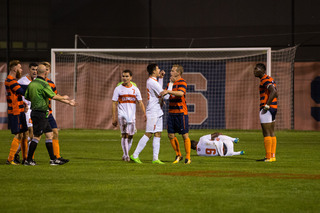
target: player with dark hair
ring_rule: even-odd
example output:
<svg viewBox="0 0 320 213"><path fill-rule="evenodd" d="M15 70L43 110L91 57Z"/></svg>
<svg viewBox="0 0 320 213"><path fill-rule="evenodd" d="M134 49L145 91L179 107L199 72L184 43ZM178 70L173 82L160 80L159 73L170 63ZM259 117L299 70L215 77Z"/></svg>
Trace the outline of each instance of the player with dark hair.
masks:
<svg viewBox="0 0 320 213"><path fill-rule="evenodd" d="M242 155L245 153L244 151L234 152L234 143L238 143L239 142L239 138L234 138L215 132L215 133L203 136L199 139L199 143L198 141L191 140L191 149L196 150L197 150L197 154L200 156L225 156Z"/></svg>
<svg viewBox="0 0 320 213"><path fill-rule="evenodd" d="M276 156L275 158L277 140L274 131L275 123L275 119L277 112L277 99L278 95L277 91L276 84L272 77L268 76L266 73L266 66L261 63L257 63L254 69L254 73L255 77L260 78L260 84L259 88L260 96L260 121L264 138L264 144L266 153L265 158L257 161L271 162L276 161Z"/></svg>
<svg viewBox="0 0 320 213"><path fill-rule="evenodd" d="M16 60L9 61L9 74L5 80L6 96L8 107L8 126L14 136L7 161L7 164L15 165L18 164L14 162L14 157L17 150L21 143L21 148L23 153L27 152L27 140L26 133L28 129L26 122L25 113L27 109L27 105L23 101L22 97L25 93L25 91L20 85L17 81L21 76L22 72L20 61Z"/></svg>
<svg viewBox="0 0 320 213"><path fill-rule="evenodd" d="M134 162L138 163L142 163L139 157L140 152L144 149L146 145L150 138L154 135L153 142L153 159L152 164L164 164L159 158L160 145L161 133L163 130L163 112L161 107L162 105L162 99L159 94L163 91L162 86L158 82L157 78L161 76L159 68L157 64L149 64L147 67L147 71L149 75L147 82L148 102L146 109L146 115L147 119L146 124L146 129L145 133L141 139L140 139L138 144L134 152L130 157Z"/></svg>
<svg viewBox="0 0 320 213"><path fill-rule="evenodd" d="M126 161L130 161L129 152L131 148L133 139L133 135L135 134L136 106L137 101L142 111L144 116L144 120L146 120L146 114L144 105L142 101L141 91L134 85L131 83L132 77L132 72L129 70L124 70L122 73L122 83L115 88L112 99L113 102L112 107L112 124L116 127L119 121L120 128L122 136L121 143L122 148L123 152L122 160ZM118 107L118 116L115 115Z"/></svg>
<svg viewBox="0 0 320 213"><path fill-rule="evenodd" d="M188 131L189 133L188 115L188 111L185 98L186 96L187 84L185 80L181 77L184 71L183 66L176 64L173 65L170 73L171 75L171 81L175 81L172 86L172 90L169 89L170 83L168 85L165 90L160 95L165 96L166 94L170 94L169 101L169 112L167 124L168 137L172 146L175 151L176 155L175 161L172 163L179 163L183 158L181 154L179 142L175 136L175 133L178 133L182 135L184 142L186 155L185 160L185 164L191 164L190 151L190 141Z"/></svg>

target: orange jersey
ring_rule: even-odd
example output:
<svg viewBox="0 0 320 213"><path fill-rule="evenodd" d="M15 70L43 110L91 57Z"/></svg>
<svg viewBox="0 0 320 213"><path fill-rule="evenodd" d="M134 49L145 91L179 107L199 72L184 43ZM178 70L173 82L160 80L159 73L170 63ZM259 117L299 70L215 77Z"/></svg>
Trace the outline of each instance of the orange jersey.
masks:
<svg viewBox="0 0 320 213"><path fill-rule="evenodd" d="M265 106L268 100L270 92L269 93L268 87L273 85L276 90L276 84L272 77L269 76L265 74L260 80L260 84L259 88L260 94L260 110ZM277 98L274 98L272 101L272 103L270 105L271 108L277 109Z"/></svg>
<svg viewBox="0 0 320 213"><path fill-rule="evenodd" d="M24 91L25 92L17 81L17 79L9 75L8 76L5 81L6 93L7 100L8 106L8 114L14 115L18 115L22 112L24 112L24 106L22 98L22 95L24 95Z"/></svg>
<svg viewBox="0 0 320 213"><path fill-rule="evenodd" d="M52 89L52 91L56 94L58 94L56 87L53 81L52 81L48 78L44 79L46 80ZM49 104L48 109L49 107L49 112L52 113L51 103L51 99L49 99Z"/></svg>
<svg viewBox="0 0 320 213"><path fill-rule="evenodd" d="M180 114L182 114L187 115L188 113L185 96L186 94L187 85L186 81L182 78L179 79L174 82L174 83L172 87L172 91L181 91L185 94L183 96L179 97L171 95L170 94L169 103L169 113ZM169 84L168 84L166 89L168 89Z"/></svg>

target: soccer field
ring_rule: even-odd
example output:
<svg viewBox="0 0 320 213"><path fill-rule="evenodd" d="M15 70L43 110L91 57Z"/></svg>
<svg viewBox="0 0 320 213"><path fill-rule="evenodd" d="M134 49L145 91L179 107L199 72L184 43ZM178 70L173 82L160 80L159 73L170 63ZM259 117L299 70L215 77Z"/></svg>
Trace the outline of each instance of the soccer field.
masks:
<svg viewBox="0 0 320 213"><path fill-rule="evenodd" d="M119 131L105 130L60 130L60 141L61 153L64 158L70 159L70 163L60 166L50 166L48 153L45 148L44 138L39 144L35 156L38 165L33 167L5 165L12 138L10 131L0 131L0 212L179 212L320 212L320 132L294 131L276 131L278 141L276 162L268 163L255 161L264 157L264 150L263 139L261 131L234 131L222 130L221 132L227 135L240 138L240 142L234 146L235 151L245 150L246 154L242 156L224 157L198 157L193 149L191 154L192 162L189 166L182 163L172 164L175 154L164 131L162 138L159 158L167 164L157 165L152 164L152 141L150 140L140 155L143 165L121 161L122 153ZM200 136L211 133L213 130L190 130L190 138L198 140ZM132 154L143 132L137 131L130 154ZM184 148L180 135L178 137L184 154Z"/></svg>

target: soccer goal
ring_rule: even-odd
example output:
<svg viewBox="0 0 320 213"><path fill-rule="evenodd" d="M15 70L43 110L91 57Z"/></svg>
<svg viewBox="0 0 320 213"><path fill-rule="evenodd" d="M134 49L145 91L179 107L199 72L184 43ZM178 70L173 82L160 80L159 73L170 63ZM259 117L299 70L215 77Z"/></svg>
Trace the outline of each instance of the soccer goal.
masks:
<svg viewBox="0 0 320 213"><path fill-rule="evenodd" d="M149 63L157 63L161 70L165 70L164 87L169 81L170 71L173 64L180 64L185 68L182 76L186 81L188 85L186 98L189 112L190 129L260 129L259 114L259 79L254 77L253 70L256 63L265 63L267 67L267 73L275 79L279 93L278 104L278 109L276 129L291 129L293 125L293 66L296 47L292 47L275 51L270 48L225 48L193 49L52 49L51 54L52 69L51 78L56 84L59 94L67 94L78 101L79 106L75 108L68 107L58 102L53 106L56 118L60 128L112 129L112 96L114 88L121 80L122 71L129 68L133 73L133 80L141 91L144 103L147 103L146 81L148 77L146 68ZM141 110L137 106L137 129L145 129ZM166 124L167 106L164 106L164 127Z"/></svg>

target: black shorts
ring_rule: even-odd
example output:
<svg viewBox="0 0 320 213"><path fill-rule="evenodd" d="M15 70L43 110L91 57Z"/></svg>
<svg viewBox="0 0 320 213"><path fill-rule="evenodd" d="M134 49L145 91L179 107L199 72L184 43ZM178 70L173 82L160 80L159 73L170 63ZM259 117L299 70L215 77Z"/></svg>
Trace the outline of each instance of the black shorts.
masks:
<svg viewBox="0 0 320 213"><path fill-rule="evenodd" d="M57 125L56 121L52 114L53 113L50 113L48 119L50 125L52 129L57 128L58 128Z"/></svg>
<svg viewBox="0 0 320 213"><path fill-rule="evenodd" d="M12 134L16 134L25 132L29 129L28 128L26 121L25 113L23 112L19 114L21 115L15 115L9 114L8 117L8 126L11 131Z"/></svg>
<svg viewBox="0 0 320 213"><path fill-rule="evenodd" d="M33 123L33 128L34 136L38 137L42 135L43 133L52 132L52 130L47 117L47 112L42 111L32 110L31 114L31 118Z"/></svg>
<svg viewBox="0 0 320 213"><path fill-rule="evenodd" d="M188 115L180 114L173 114L169 113L167 123L167 131L170 135L170 133L174 133L185 134L189 132Z"/></svg>

